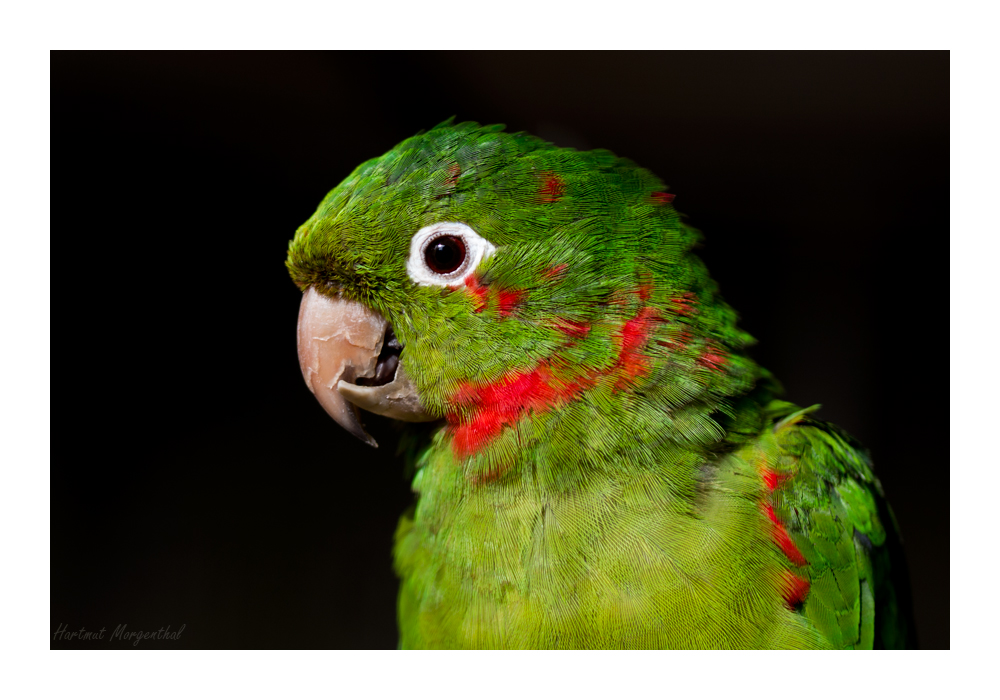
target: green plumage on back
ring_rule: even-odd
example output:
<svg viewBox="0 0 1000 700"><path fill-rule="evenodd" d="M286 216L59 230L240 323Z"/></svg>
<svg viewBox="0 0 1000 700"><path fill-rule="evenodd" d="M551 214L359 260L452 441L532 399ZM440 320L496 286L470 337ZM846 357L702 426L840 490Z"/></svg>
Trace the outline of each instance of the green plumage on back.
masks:
<svg viewBox="0 0 1000 700"><path fill-rule="evenodd" d="M288 267L297 285L339 303L356 302L390 325L403 349L397 359L405 373L386 386L401 397L406 389L420 402L419 420L440 419L413 429L416 506L398 525L394 560L401 579L399 618L402 647L687 648L835 648L901 644L905 635L889 575L887 541L895 536L867 457L833 426L814 420L812 412L775 400L776 382L744 353L751 342L692 249L700 234L681 221L664 186L654 175L606 151L578 152L494 127L445 123L362 165L327 196L289 245Z"/></svg>

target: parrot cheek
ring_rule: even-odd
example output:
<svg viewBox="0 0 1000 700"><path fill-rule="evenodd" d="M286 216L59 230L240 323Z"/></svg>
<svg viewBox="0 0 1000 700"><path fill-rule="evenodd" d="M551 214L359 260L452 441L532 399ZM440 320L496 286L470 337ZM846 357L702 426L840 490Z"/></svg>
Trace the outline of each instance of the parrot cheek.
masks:
<svg viewBox="0 0 1000 700"><path fill-rule="evenodd" d="M373 447L378 445L361 424L358 407L389 417L413 421L434 420L421 406L416 391L399 362L398 352L382 352L389 325L383 317L358 302L324 296L311 287L303 294L298 321L298 351L300 367L307 385L330 416L347 431ZM370 386L362 386L354 383L360 380Z"/></svg>

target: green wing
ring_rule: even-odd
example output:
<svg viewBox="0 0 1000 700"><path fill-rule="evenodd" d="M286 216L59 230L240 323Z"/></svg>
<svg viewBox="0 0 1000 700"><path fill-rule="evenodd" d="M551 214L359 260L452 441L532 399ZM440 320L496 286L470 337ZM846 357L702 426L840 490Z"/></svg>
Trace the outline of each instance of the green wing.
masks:
<svg viewBox="0 0 1000 700"><path fill-rule="evenodd" d="M767 408L774 422L773 436L782 455L773 497L774 511L806 561L794 571L811 584L800 611L836 648L902 648L913 643L911 621L907 619L908 597L905 568L895 521L883 495L881 484L873 473L869 457L855 441L833 424L815 420L808 415L820 406L799 410L795 405L775 401Z"/></svg>

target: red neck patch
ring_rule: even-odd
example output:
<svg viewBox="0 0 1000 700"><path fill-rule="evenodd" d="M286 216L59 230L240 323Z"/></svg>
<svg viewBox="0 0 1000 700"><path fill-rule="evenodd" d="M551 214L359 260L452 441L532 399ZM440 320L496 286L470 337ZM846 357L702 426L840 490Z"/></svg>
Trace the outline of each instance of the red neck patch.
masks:
<svg viewBox="0 0 1000 700"><path fill-rule="evenodd" d="M630 387L637 378L648 376L652 360L644 351L655 325L664 321L653 307L645 306L616 333L619 349L616 361L606 369L593 371L562 379L555 377L552 370L553 360L544 361L533 369L510 373L495 382L487 383L462 382L449 399L453 405L469 410L453 412L447 416L452 436L452 448L456 456L461 459L478 453L492 442L506 426L514 425L530 412L541 413L578 398L597 383L600 378L608 376L615 377L615 390ZM585 325L557 319L557 327L572 339L585 336L591 329ZM499 300L501 313L518 301L512 292L511 301ZM644 287L639 293L641 300L647 300L651 290Z"/></svg>

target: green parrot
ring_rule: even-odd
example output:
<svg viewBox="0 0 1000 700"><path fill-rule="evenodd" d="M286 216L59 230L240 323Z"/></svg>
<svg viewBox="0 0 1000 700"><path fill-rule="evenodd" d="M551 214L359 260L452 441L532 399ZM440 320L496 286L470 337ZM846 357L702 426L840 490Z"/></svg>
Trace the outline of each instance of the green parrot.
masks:
<svg viewBox="0 0 1000 700"><path fill-rule="evenodd" d="M805 409L777 399L778 385L745 351L752 342L692 248L701 235L682 220L658 177L607 150L575 151L503 127L447 121L362 164L328 195L290 241L286 266L303 294L298 321L299 360L306 383L327 412L352 434L376 447L362 425L360 409L408 422L407 450L416 504L397 526L393 561L399 577L398 618L401 648L863 648L904 646L908 633L893 522L866 452L839 428L815 418L816 405Z"/></svg>

